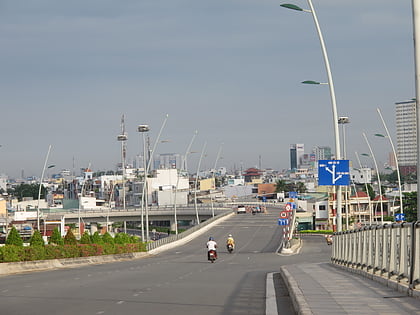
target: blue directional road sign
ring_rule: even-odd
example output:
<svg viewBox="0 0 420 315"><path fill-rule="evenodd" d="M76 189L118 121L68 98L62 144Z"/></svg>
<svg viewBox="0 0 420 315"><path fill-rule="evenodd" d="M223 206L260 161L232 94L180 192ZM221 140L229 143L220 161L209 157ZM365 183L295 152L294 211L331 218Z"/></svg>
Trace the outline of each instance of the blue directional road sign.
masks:
<svg viewBox="0 0 420 315"><path fill-rule="evenodd" d="M278 225L284 226L287 225L285 226L289 225L289 220L287 219L278 219Z"/></svg>
<svg viewBox="0 0 420 315"><path fill-rule="evenodd" d="M395 214L395 220L398 221L405 221L405 214L403 213L397 213L399 214Z"/></svg>
<svg viewBox="0 0 420 315"><path fill-rule="evenodd" d="M289 198L294 199L296 199L298 197L298 193L293 191L294 192L289 192Z"/></svg>
<svg viewBox="0 0 420 315"><path fill-rule="evenodd" d="M318 185L327 185L348 186L350 182L349 160L319 160L318 169Z"/></svg>

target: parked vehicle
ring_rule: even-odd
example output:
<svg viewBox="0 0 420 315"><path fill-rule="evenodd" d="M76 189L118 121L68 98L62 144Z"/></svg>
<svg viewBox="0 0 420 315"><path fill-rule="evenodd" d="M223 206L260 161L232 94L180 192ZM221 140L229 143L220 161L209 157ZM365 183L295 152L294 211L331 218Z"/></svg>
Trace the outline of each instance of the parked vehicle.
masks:
<svg viewBox="0 0 420 315"><path fill-rule="evenodd" d="M237 214L244 213L246 213L246 209L244 205L238 205L237 210Z"/></svg>

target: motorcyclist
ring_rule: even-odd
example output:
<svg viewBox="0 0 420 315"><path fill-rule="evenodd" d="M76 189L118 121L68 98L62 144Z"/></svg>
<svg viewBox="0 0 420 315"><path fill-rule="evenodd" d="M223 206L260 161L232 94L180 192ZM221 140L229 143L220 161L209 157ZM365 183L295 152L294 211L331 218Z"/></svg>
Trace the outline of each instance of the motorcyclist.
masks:
<svg viewBox="0 0 420 315"><path fill-rule="evenodd" d="M235 242L233 238L232 234L229 234L227 239L226 242L227 249L229 245L232 245L232 249L234 249L235 245Z"/></svg>
<svg viewBox="0 0 420 315"><path fill-rule="evenodd" d="M209 239L207 243L206 242L206 246L208 250L208 260L210 260L210 252L212 249L215 253L215 258L217 258L217 244L214 239L213 237L209 237Z"/></svg>

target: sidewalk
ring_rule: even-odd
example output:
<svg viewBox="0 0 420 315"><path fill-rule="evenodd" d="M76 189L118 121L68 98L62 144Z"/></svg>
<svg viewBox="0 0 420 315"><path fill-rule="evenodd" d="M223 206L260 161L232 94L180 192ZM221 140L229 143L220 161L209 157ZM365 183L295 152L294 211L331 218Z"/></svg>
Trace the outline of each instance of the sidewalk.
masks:
<svg viewBox="0 0 420 315"><path fill-rule="evenodd" d="M304 264L288 265L280 267L280 272L287 286L297 314L307 315L314 314L318 315L355 314L359 315L372 314L378 315L405 314L420 314L420 300L405 295L391 289L376 282L355 274L347 272L335 267L329 263L302 263Z"/></svg>

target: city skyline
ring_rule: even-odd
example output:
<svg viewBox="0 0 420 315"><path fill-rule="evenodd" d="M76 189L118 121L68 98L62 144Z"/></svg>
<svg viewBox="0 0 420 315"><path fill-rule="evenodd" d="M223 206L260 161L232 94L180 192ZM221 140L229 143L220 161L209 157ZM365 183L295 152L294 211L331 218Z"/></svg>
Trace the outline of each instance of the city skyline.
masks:
<svg viewBox="0 0 420 315"><path fill-rule="evenodd" d="M23 170L26 176L40 176L49 145L53 146L48 161L56 166L55 170L90 167L95 170L112 170L121 160L120 144L117 140L120 130L120 118L124 113L127 133L127 157L134 157L142 152L142 139L136 128L140 124L149 124L152 145L167 114L168 120L157 147L156 153L184 153L196 129L198 133L190 151L200 152L206 142L207 148L202 165L208 169L214 166L218 151L222 147L219 165L228 169L258 166L280 170L290 168L289 145L302 142L307 149L317 146L329 146L334 152L334 145L330 99L328 87L301 85L304 80L326 81L326 76L317 35L311 15L279 7L282 2L257 0L197 2L186 0L157 0L150 3L107 1L75 1L64 3L48 0L40 0L35 2L11 1L2 3L0 26L1 61L0 83L3 120L0 126L0 172L18 178ZM348 116L351 122L346 125L346 145L349 159L354 160L354 152L368 152L361 133L369 136L379 164L387 162L391 148L387 141L372 138L374 133L385 133L375 108L380 107L391 134L395 138L395 103L414 98L414 70L411 2L399 3L391 0L351 1L313 0L327 48L336 90L339 116ZM201 154L189 154L190 169L195 169ZM306 1L298 0L292 3L307 8Z"/></svg>

